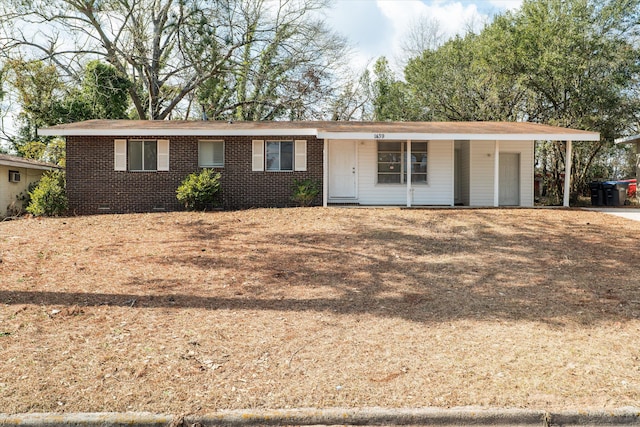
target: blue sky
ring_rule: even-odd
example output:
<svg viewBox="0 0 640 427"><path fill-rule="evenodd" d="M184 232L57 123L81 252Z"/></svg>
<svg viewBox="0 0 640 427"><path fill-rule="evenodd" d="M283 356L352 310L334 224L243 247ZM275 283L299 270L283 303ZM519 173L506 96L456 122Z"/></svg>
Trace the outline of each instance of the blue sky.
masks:
<svg viewBox="0 0 640 427"><path fill-rule="evenodd" d="M335 6L326 13L326 21L339 32L348 38L353 48L349 63L357 73L381 56L386 56L393 67L400 71L399 63L402 57L401 43L407 30L416 19L422 16L437 20L445 36L452 36L458 33L463 34L469 26L479 29L495 14L520 7L522 0L335 0ZM12 114L4 116L5 127L11 132L13 127ZM10 108L6 99L2 109Z"/></svg>
<svg viewBox="0 0 640 427"><path fill-rule="evenodd" d="M437 20L443 33L447 36L452 36L458 33L463 34L470 25L478 29L495 14L520 7L523 0L354 0L335 0L335 7L327 13L327 21L338 31L349 38L354 47L354 53L352 63L355 67L361 67L381 56L386 56L392 63L402 55L400 44L407 30L414 20L422 16Z"/></svg>

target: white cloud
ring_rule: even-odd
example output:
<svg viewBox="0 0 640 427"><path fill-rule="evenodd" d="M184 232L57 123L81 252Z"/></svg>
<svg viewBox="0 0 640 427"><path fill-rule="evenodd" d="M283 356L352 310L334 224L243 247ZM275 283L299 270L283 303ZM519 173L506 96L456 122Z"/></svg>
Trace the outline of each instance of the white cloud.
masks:
<svg viewBox="0 0 640 427"><path fill-rule="evenodd" d="M423 16L437 20L440 24L440 28L446 38L465 32L469 25L478 25L488 19L487 15L480 14L475 4L463 5L460 1L448 2L434 2L426 3L420 0L338 0L327 16L328 22L338 31L348 37L354 47L355 51L351 59L351 63L354 68L361 68L381 56L385 56L392 62L402 56L401 44L409 27L417 19Z"/></svg>
<svg viewBox="0 0 640 427"><path fill-rule="evenodd" d="M520 8L522 4L523 0L489 0L489 3L493 6L501 10L515 10Z"/></svg>
<svg viewBox="0 0 640 427"><path fill-rule="evenodd" d="M487 17L480 14L475 4L464 5L460 2L434 3L428 5L421 1L417 0L405 0L400 2L387 0L378 0L377 5L391 22L395 30L395 37L399 39L403 36L411 22L422 17L426 17L430 19L434 19L439 22L441 30L445 33L445 36L450 37L460 33L464 33L468 24Z"/></svg>
<svg viewBox="0 0 640 427"><path fill-rule="evenodd" d="M354 68L360 68L381 56L385 56L392 62L403 57L401 44L411 24L421 17L437 20L446 39L459 34L463 34L470 29L477 31L497 12L516 9L521 6L523 0L374 0L337 0L334 7L327 15L328 22L338 31L348 37L355 50L350 62Z"/></svg>
<svg viewBox="0 0 640 427"><path fill-rule="evenodd" d="M338 0L332 10L327 13L327 22L340 33L346 36L354 48L351 60L352 67L361 68L379 56L384 55L388 50L388 42L393 36L393 30L388 20L379 8L375 1L367 0Z"/></svg>
<svg viewBox="0 0 640 427"><path fill-rule="evenodd" d="M416 20L424 18L437 21L440 29L446 39L466 32L469 28L478 29L477 26L489 18L485 15L481 15L475 4L464 5L459 2L438 3L426 4L419 0L404 0L400 2L387 0L378 0L377 4L389 21L394 30L393 35L389 42L390 48L393 53L392 58L398 60L403 56L402 43L406 38L406 33Z"/></svg>

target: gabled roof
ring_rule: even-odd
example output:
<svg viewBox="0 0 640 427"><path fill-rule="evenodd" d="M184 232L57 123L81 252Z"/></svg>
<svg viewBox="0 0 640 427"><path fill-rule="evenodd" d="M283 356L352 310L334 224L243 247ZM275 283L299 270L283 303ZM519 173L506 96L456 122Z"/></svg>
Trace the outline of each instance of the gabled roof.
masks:
<svg viewBox="0 0 640 427"><path fill-rule="evenodd" d="M313 136L323 139L392 139L439 140L462 139L485 140L549 140L596 141L600 139L599 133L525 122L360 122L314 121L299 122L287 121L252 122L196 121L92 120L81 122L59 125L38 130L40 135L57 136L175 136L179 135L198 136Z"/></svg>
<svg viewBox="0 0 640 427"><path fill-rule="evenodd" d="M60 169L60 167L56 165L31 159L15 156L3 154L0 154L0 165L5 166L22 168L33 169L45 170Z"/></svg>

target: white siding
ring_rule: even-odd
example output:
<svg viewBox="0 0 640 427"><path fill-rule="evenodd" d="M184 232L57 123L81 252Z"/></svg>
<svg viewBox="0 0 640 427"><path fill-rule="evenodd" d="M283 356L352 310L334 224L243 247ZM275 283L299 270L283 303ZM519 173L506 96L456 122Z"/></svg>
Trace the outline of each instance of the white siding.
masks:
<svg viewBox="0 0 640 427"><path fill-rule="evenodd" d="M453 141L428 141L428 184L412 184L413 199L412 205L453 205ZM364 205L406 205L406 185L376 184L377 178L377 143L373 140L357 141L358 147L358 202Z"/></svg>
<svg viewBox="0 0 640 427"><path fill-rule="evenodd" d="M520 153L520 206L529 207L534 206L534 141L501 141L500 146L500 152L516 153Z"/></svg>
<svg viewBox="0 0 640 427"><path fill-rule="evenodd" d="M470 141L470 206L493 206L494 184L494 141ZM500 141L500 152L513 153L520 153L520 200L521 206L529 207L534 205L533 193L534 163L534 146L533 141Z"/></svg>
<svg viewBox="0 0 640 427"><path fill-rule="evenodd" d="M494 168L494 141L470 141L470 206L493 206L494 186L493 172Z"/></svg>
<svg viewBox="0 0 640 427"><path fill-rule="evenodd" d="M493 206L494 186L494 141L459 141L455 145L459 150L461 170L459 172L459 177L463 183L460 195L463 204L473 206ZM428 142L428 185L412 184L412 205L452 205L454 201L454 141L440 141ZM357 140L357 201L364 205L406 205L406 185L377 184L377 143L373 140ZM520 153L520 198L521 206L533 206L534 201L533 188L534 146L533 141L500 141L500 152Z"/></svg>

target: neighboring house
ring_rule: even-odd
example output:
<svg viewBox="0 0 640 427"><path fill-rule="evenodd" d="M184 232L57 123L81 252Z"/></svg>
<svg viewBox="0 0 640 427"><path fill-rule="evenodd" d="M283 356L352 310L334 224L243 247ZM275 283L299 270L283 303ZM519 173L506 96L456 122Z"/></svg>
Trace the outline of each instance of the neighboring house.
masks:
<svg viewBox="0 0 640 427"><path fill-rule="evenodd" d="M640 180L640 135L634 135L624 138L615 139L616 144L634 144L636 147L636 190L635 197L640 200L640 192L637 191L637 185Z"/></svg>
<svg viewBox="0 0 640 427"><path fill-rule="evenodd" d="M620 144L635 144L635 155L636 163L635 161L636 173L636 182L640 181L640 135L636 135L628 137L617 139L616 138L615 143ZM640 198L640 193L636 192L636 197Z"/></svg>
<svg viewBox="0 0 640 427"><path fill-rule="evenodd" d="M202 168L213 168L221 172L224 208L275 207L291 205L291 186L294 179L311 178L320 182L323 191L316 201L316 205L345 204L415 206L419 205L450 206L534 206L534 140L567 140L567 158L571 160L571 141L599 141L599 133L527 123L465 122L250 122L194 121L115 121L93 120L40 129L39 134L66 137L67 191L70 209L79 214L106 212L140 212L181 209L175 197L176 188L187 175Z"/></svg>
<svg viewBox="0 0 640 427"><path fill-rule="evenodd" d="M0 218L23 211L25 207L21 198L28 193L29 184L39 181L43 173L48 170L59 169L55 165L15 156L0 154Z"/></svg>

